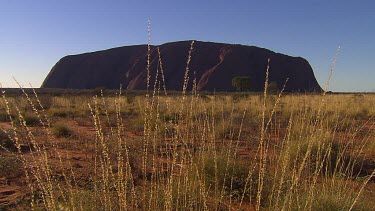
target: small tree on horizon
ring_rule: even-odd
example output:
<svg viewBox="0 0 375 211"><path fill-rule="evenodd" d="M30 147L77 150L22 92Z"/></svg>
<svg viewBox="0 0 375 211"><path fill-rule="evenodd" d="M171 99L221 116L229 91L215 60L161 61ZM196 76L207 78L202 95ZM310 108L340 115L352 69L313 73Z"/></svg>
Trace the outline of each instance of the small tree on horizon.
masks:
<svg viewBox="0 0 375 211"><path fill-rule="evenodd" d="M237 76L232 79L232 86L234 86L238 92L246 91L250 91L251 87L251 81L250 77L246 76Z"/></svg>

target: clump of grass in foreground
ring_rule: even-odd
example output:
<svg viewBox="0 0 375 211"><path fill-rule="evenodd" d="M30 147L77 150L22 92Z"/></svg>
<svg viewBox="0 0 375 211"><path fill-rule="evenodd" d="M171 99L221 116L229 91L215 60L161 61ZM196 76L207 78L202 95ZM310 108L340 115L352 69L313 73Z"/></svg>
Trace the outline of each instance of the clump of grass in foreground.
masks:
<svg viewBox="0 0 375 211"><path fill-rule="evenodd" d="M310 200L312 193L308 191L299 193L300 201L295 201L289 206L293 210L320 210L327 211L354 210L373 210L375 207L375 205L371 203L364 198L361 199L351 208L353 204L353 200L356 196L357 184L343 180L337 179L335 184L325 183L319 184L314 193L314 200L310 206L310 207L306 206L306 201ZM337 187L333 187L334 184Z"/></svg>

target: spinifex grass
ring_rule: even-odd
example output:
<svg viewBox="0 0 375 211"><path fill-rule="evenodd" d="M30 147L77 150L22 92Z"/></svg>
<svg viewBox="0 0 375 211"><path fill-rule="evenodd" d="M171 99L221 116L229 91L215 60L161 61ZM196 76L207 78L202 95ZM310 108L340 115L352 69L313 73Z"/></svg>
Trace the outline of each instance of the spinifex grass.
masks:
<svg viewBox="0 0 375 211"><path fill-rule="evenodd" d="M168 95L165 85L161 51L158 51L158 70L152 71L148 68L146 96L135 96L130 100L120 89L116 97L105 97L103 93L90 99L86 97L67 98L55 97L45 109L36 94L23 100L24 104L19 105L20 99L9 98L3 93L3 105L13 129L6 132L18 150L18 155L24 165L25 179L30 191L31 209L43 208L49 210L179 210L278 210L355 209L374 210L374 204L362 202L367 197L375 197L366 194L367 186L374 174L374 166L363 166L364 159L374 159L374 152L366 148L367 144L374 139L374 112L370 102L374 102L375 97L367 94L364 98L350 95L285 95L269 95L266 88L262 96L252 95L238 97L219 94L203 96L196 92L196 80L188 67L193 46L192 42L187 61L187 66L181 95ZM82 144L81 152L86 154L85 160L87 164L79 168L73 167L81 164L70 156L71 152L61 142L65 139L54 136L51 130L58 119L69 122L77 112L62 116L53 114L64 109L79 110L81 121L91 121L94 138L85 140L74 127L70 127L75 135L68 140L77 139L77 147ZM30 128L24 121L24 113L32 112L39 120L39 126ZM344 102L351 103L361 101L354 110L349 110ZM30 146L29 152L21 151L24 145ZM86 102L87 109L76 102ZM189 92L190 82L193 89ZM143 130L134 129L140 126ZM82 114L92 114L86 117ZM265 88L268 82L266 77ZM26 103L32 108L27 108Z"/></svg>

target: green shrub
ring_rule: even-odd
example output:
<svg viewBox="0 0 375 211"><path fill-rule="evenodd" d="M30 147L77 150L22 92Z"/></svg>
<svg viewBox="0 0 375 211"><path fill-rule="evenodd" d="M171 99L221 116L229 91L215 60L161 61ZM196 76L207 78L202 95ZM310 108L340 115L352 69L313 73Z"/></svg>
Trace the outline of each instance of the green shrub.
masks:
<svg viewBox="0 0 375 211"><path fill-rule="evenodd" d="M240 163L235 163L232 161L227 162L227 157L224 155L218 154L215 161L214 156L209 156L205 161L204 169L204 173L207 184L211 187L215 187L217 184L220 191L223 186L226 192L236 198L240 198L244 192L243 192L245 187L247 175L249 170L248 167ZM215 178L215 170L216 172L216 178ZM216 164L216 170L214 169Z"/></svg>
<svg viewBox="0 0 375 211"><path fill-rule="evenodd" d="M234 129L232 125L232 128L229 121L227 122L222 122L218 123L217 127L215 129L215 137L219 140L227 139L231 138L231 133L233 132L232 130Z"/></svg>
<svg viewBox="0 0 375 211"><path fill-rule="evenodd" d="M37 116L32 115L30 116L25 116L23 117L25 122L26 122L26 126L27 126L31 127L40 125L40 121ZM14 124L20 125L18 124L20 124L20 120L18 116L17 117L13 117Z"/></svg>
<svg viewBox="0 0 375 211"><path fill-rule="evenodd" d="M4 112L0 112L0 122L6 122L7 120L7 114Z"/></svg>
<svg viewBox="0 0 375 211"><path fill-rule="evenodd" d="M54 135L58 137L65 137L65 138L69 137L73 135L72 131L66 126L64 125L55 125L52 129Z"/></svg>
<svg viewBox="0 0 375 211"><path fill-rule="evenodd" d="M4 111L0 111L0 122L9 122L10 120L10 118L8 114Z"/></svg>
<svg viewBox="0 0 375 211"><path fill-rule="evenodd" d="M165 122L170 122L176 124L178 123L179 118L179 114L174 112L170 114L165 114L164 118Z"/></svg>
<svg viewBox="0 0 375 211"><path fill-rule="evenodd" d="M323 187L319 184L315 191L313 200L311 202L311 210L334 211L349 210L353 203L356 196L355 193L346 192L341 188L343 187L339 185L332 187ZM304 207L307 200L311 197L311 193L306 191L299 194L301 200L293 200L292 205L292 210L298 210L302 207ZM369 203L364 197L359 199L355 205L353 206L353 210L374 210L374 206L373 203ZM328 186L331 184L324 184Z"/></svg>
<svg viewBox="0 0 375 211"><path fill-rule="evenodd" d="M52 95L41 95L43 96L39 96L39 98L44 109L48 109L52 106L53 102L53 98Z"/></svg>
<svg viewBox="0 0 375 211"><path fill-rule="evenodd" d="M48 112L49 116L55 117L66 118L72 118L76 116L79 116L78 112L74 111L75 110L63 109L50 109Z"/></svg>
<svg viewBox="0 0 375 211"><path fill-rule="evenodd" d="M250 91L251 87L251 81L250 77L239 76L232 78L232 86L235 87L238 92L245 91Z"/></svg>
<svg viewBox="0 0 375 211"><path fill-rule="evenodd" d="M11 156L0 155L0 177L4 177L9 178L19 177L23 172L22 163L17 157Z"/></svg>
<svg viewBox="0 0 375 211"><path fill-rule="evenodd" d="M140 131L142 131L144 128L144 118L143 120L142 116L135 116L130 119L129 120L130 123L129 126L131 130Z"/></svg>
<svg viewBox="0 0 375 211"><path fill-rule="evenodd" d="M25 116L24 119L26 123L27 126L37 126L41 123L40 122L38 118L39 117L33 116ZM19 121L18 117L16 120L16 123L20 122Z"/></svg>
<svg viewBox="0 0 375 211"><path fill-rule="evenodd" d="M0 146L1 146L7 149L8 150L12 151L16 151L17 149L14 143L13 142L4 131L0 130ZM0 149L1 151L1 147Z"/></svg>
<svg viewBox="0 0 375 211"><path fill-rule="evenodd" d="M321 175L330 176L343 174L352 177L362 169L363 162L363 158L352 152L359 148L358 146L346 147L342 143L334 141L328 140L332 138L327 138L326 140L322 140L318 141L316 140L311 143L310 152L306 161L305 168L307 174L311 174L315 171L318 170ZM308 149L309 142L306 140L300 140L299 144L294 141L291 143L289 155L291 160L290 167L294 166L294 162L301 163Z"/></svg>

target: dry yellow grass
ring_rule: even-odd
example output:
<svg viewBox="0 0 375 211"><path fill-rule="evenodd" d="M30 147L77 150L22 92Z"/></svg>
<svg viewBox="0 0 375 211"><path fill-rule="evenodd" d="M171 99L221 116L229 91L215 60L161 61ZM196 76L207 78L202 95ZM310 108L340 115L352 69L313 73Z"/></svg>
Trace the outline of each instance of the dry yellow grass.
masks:
<svg viewBox="0 0 375 211"><path fill-rule="evenodd" d="M68 121L73 118L81 118L93 122L96 132L95 141L83 141L93 149L94 163L84 168L91 168L94 175L79 175L92 178L92 188L80 187L75 178L79 173L65 164L54 165L57 158L45 146L57 147L54 151L64 150L64 145L58 146L52 136L49 144L42 140L50 134L46 120L41 112L40 119L46 127L34 135L35 131L22 124L14 126L19 136L18 142L32 143L33 156L18 153L26 166L33 165L36 169L26 169L30 189L34 194L33 206L51 210L64 207L71 209L102 209L106 210L147 209L233 209L249 207L263 209L318 209L321 205L349 209L352 204L358 208L371 208L371 204L361 203L361 196L352 193L360 193L363 182L371 182L357 169L364 159L374 159L373 140L374 140L371 102L375 99L373 95L365 95L361 103L351 111L344 102L355 103L356 95L326 95L326 101L335 105L323 106L319 119L316 101L321 101L321 96L313 95L287 95L280 98L280 104L275 108L272 116L273 105L277 102L277 96L268 96L262 110L262 97L252 95L234 100L231 95L204 96L195 95L179 96L156 96L147 98L137 95L130 104L125 97L97 98L81 97L71 98L57 97L44 112L51 115L58 108L62 111L74 111L81 110L88 114L89 108L77 107L74 102L88 102L92 110L92 120L88 117L72 112L71 116L47 116L52 125L59 120ZM143 119L143 133L137 136L139 140L135 142L125 135L127 125L136 119ZM17 118L24 118L21 110L17 117L18 101L9 98L10 113ZM55 179L55 174L65 168L62 181ZM262 146L257 150L261 138L261 125L265 126ZM361 114L364 109L370 111L365 115ZM264 110L264 123L262 124L262 114ZM341 194L332 195L335 191ZM148 103L149 109L144 111Z"/></svg>
<svg viewBox="0 0 375 211"><path fill-rule="evenodd" d="M28 193L26 199L17 204L6 206L10 209L18 208L56 210L352 210L375 210L374 197L367 189L373 187L375 170L374 129L374 107L375 95L325 95L289 94L269 95L266 89L262 95L217 94L213 95L202 95L194 90L187 92L186 85L189 79L185 73L183 92L179 95L170 96L160 83L148 81L146 95L128 96L119 89L117 97L105 97L103 92L98 96L53 97L32 95L10 98L3 92L0 111L7 113L7 123L2 123L2 128L19 152L4 151L0 153L17 155L23 165L25 175L20 179L26 184L24 190ZM70 127L74 136L54 136L51 128L62 122ZM30 114L36 116L40 124L30 127L25 116ZM161 60L160 69L155 74L163 74ZM189 72L190 55L185 72ZM148 68L148 79L152 72Z"/></svg>

